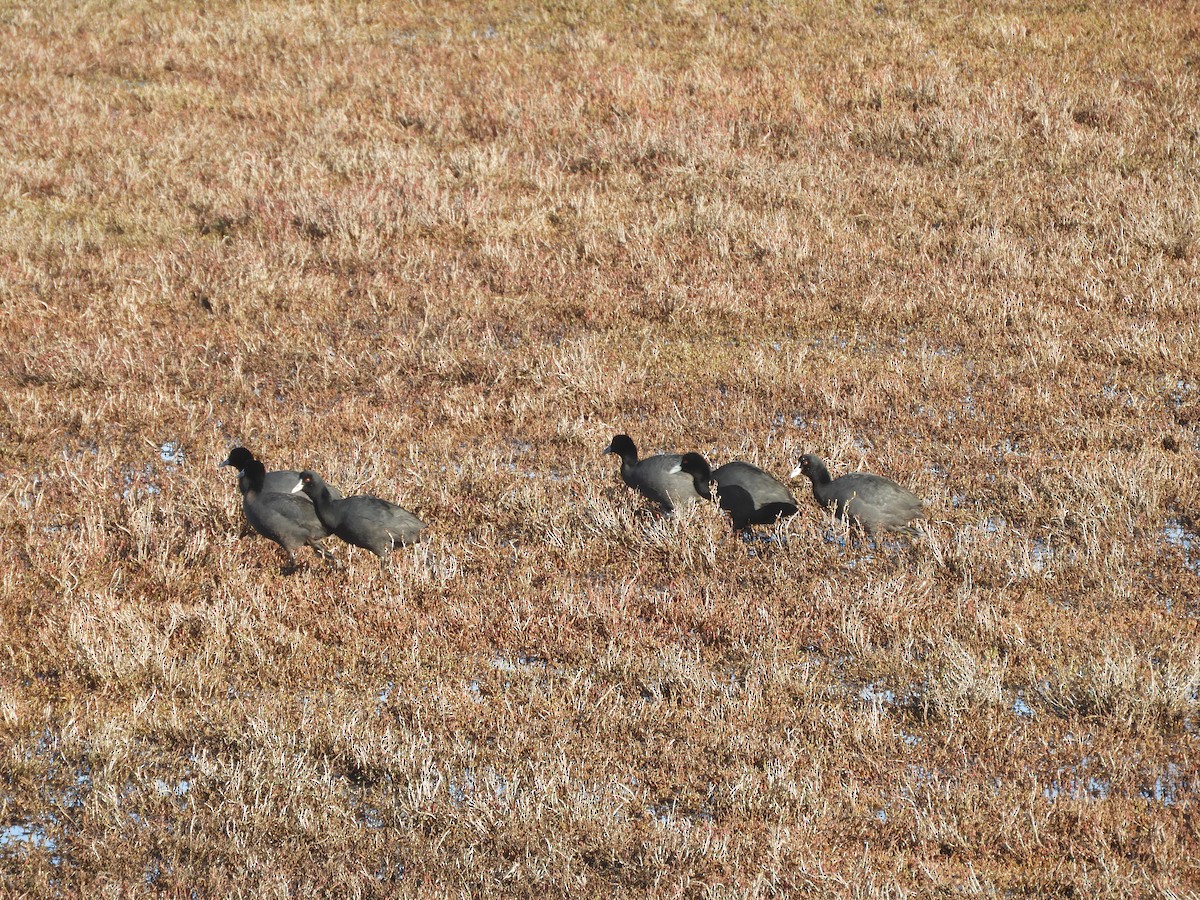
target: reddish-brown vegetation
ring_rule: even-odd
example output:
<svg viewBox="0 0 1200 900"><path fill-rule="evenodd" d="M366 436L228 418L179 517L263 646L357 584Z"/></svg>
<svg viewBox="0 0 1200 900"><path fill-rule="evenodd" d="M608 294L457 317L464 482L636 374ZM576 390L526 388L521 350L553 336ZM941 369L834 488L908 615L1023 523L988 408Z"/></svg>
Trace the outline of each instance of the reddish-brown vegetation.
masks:
<svg viewBox="0 0 1200 900"><path fill-rule="evenodd" d="M0 847L0 891L10 895L389 896L1183 896L1200 889L1196 818L1200 617L1200 21L1189 5L861 4L475 5L135 3L0 5ZM648 513L599 451L620 430L649 450L695 450L785 473L803 452L890 476L927 499L928 539L879 551L850 542L811 501L769 541L734 542L716 508L662 520ZM340 487L397 501L431 524L425 543L397 553L389 576L364 551L283 576L279 548L245 530L232 474L215 469L233 442L246 442L274 468L315 468Z"/></svg>

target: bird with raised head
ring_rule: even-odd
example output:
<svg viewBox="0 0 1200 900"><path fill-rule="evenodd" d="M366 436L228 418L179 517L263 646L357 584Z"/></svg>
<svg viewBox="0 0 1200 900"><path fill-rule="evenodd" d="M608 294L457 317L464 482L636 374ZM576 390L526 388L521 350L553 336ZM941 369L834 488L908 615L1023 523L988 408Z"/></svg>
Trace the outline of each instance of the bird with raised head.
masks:
<svg viewBox="0 0 1200 900"><path fill-rule="evenodd" d="M636 445L627 434L617 434L603 452L615 454L620 458L620 473L624 483L658 505L667 514L677 508L708 497L697 490L694 478L680 470L681 454L659 454L639 460Z"/></svg>
<svg viewBox="0 0 1200 900"><path fill-rule="evenodd" d="M251 458L239 473L239 484L243 497L243 510L247 520L256 532L281 546L287 554L290 566L294 569L297 565L296 551L307 545L328 561L334 561L334 556L320 543L330 532L318 517L315 507L308 499L265 489L266 469L260 461Z"/></svg>

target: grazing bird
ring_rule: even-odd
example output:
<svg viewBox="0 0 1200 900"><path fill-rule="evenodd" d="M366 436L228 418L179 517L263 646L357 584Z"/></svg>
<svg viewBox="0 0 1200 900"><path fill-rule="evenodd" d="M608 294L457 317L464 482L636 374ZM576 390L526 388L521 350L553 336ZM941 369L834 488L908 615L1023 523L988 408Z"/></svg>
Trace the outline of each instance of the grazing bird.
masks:
<svg viewBox="0 0 1200 900"><path fill-rule="evenodd" d="M266 492L290 494L299 482L300 473L292 470L266 472L261 490ZM243 485L245 471L248 464L256 459L247 448L239 446L233 448L226 459L218 467L233 466L239 471L239 488L244 495L247 491ZM329 486L330 493L336 499L341 499L343 494L334 487ZM304 502L311 502L306 495L301 494L296 498Z"/></svg>
<svg viewBox="0 0 1200 900"><path fill-rule="evenodd" d="M389 554L398 546L416 542L426 525L411 512L378 497L362 495L336 500L320 475L310 470L299 473L299 482L292 492L304 492L312 501L318 517L328 530L346 542L368 550L379 557L383 568L387 568Z"/></svg>
<svg viewBox="0 0 1200 900"><path fill-rule="evenodd" d="M627 434L617 434L603 452L617 454L621 460L620 474L625 484L634 489L650 500L658 504L664 513L670 513L678 506L685 505L709 497L707 493L703 495L698 492L693 477L680 470L681 455L675 454L663 454L647 457L639 461L635 444Z"/></svg>
<svg viewBox="0 0 1200 900"><path fill-rule="evenodd" d="M306 545L327 560L334 561L334 556L319 542L330 533L319 518L313 504L306 499L283 493L269 491L264 488L267 474L262 463L251 458L239 474L239 484L243 497L243 510L248 521L258 533L281 546L288 555L290 565L293 569L297 567L296 551Z"/></svg>
<svg viewBox="0 0 1200 900"><path fill-rule="evenodd" d="M913 520L925 518L922 502L916 495L887 478L869 473L850 473L832 480L823 461L816 454L807 454L801 457L799 464L790 474L793 479L802 474L811 479L814 496L820 505L834 508L835 514L840 520L850 519L859 523L874 540L881 530L916 536L920 533L907 523Z"/></svg>
<svg viewBox="0 0 1200 900"><path fill-rule="evenodd" d="M756 524L770 525L782 517L789 517L797 512L798 507L794 497L782 483L761 468L742 461L733 461L712 470L706 459L699 453L687 453L681 458L680 469L693 477L696 491L710 499L710 483L717 483L719 505L731 516L733 530L741 532Z"/></svg>

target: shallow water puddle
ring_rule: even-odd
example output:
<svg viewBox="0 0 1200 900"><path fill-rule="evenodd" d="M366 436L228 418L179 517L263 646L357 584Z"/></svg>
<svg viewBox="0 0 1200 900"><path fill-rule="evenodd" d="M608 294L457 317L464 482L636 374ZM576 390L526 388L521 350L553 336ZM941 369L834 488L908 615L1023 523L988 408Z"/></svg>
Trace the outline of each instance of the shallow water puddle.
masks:
<svg viewBox="0 0 1200 900"><path fill-rule="evenodd" d="M1024 699L1019 692L1014 700L1011 708L1015 715L1022 718L1032 718L1034 715L1034 711Z"/></svg>
<svg viewBox="0 0 1200 900"><path fill-rule="evenodd" d="M162 443L160 447L160 457L164 463L171 467L178 467L183 465L186 455L178 441L169 440Z"/></svg>
<svg viewBox="0 0 1200 900"><path fill-rule="evenodd" d="M1200 535L1186 527L1182 520L1171 519L1166 522L1163 532L1164 539L1168 546L1179 551L1183 558L1183 566L1193 573L1200 574Z"/></svg>
<svg viewBox="0 0 1200 900"><path fill-rule="evenodd" d="M1178 766L1170 762L1165 771L1155 777L1153 783L1139 792L1141 797L1148 801L1160 803L1165 806L1171 806L1178 802L1179 792L1189 795L1195 790L1196 786L1194 782L1189 784L1189 780L1182 776Z"/></svg>
<svg viewBox="0 0 1200 900"><path fill-rule="evenodd" d="M1085 757L1076 765L1066 766L1058 769L1056 775L1042 791L1042 796L1049 800L1067 799L1072 800L1104 800L1111 794L1111 779L1097 775L1084 775L1082 771L1088 767L1091 761L1089 757Z"/></svg>
<svg viewBox="0 0 1200 900"><path fill-rule="evenodd" d="M0 827L0 852L14 852L23 847L47 851L53 853L57 848L57 842L47 834L44 828L34 823L18 823Z"/></svg>

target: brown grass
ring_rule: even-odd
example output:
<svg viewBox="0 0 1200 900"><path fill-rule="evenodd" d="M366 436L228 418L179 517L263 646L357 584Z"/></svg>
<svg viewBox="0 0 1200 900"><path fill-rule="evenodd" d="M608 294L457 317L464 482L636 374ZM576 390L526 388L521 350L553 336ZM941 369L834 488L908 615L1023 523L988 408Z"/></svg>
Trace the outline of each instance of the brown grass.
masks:
<svg viewBox="0 0 1200 900"><path fill-rule="evenodd" d="M668 4L664 5L132 3L0 6L0 657L0 893L25 896L312 896L1185 896L1200 890L1197 790L1200 671L1200 18L1192 4ZM649 515L598 451L620 430L648 449L696 450L785 472L804 451L891 476L928 499L929 539L880 551L845 541L808 497L781 542L734 542L712 508L665 520ZM418 511L432 534L386 577L361 550L342 571L316 564L284 577L278 548L246 531L230 473L215 468L233 442L244 442L275 467L314 467L348 492L373 492Z"/></svg>

